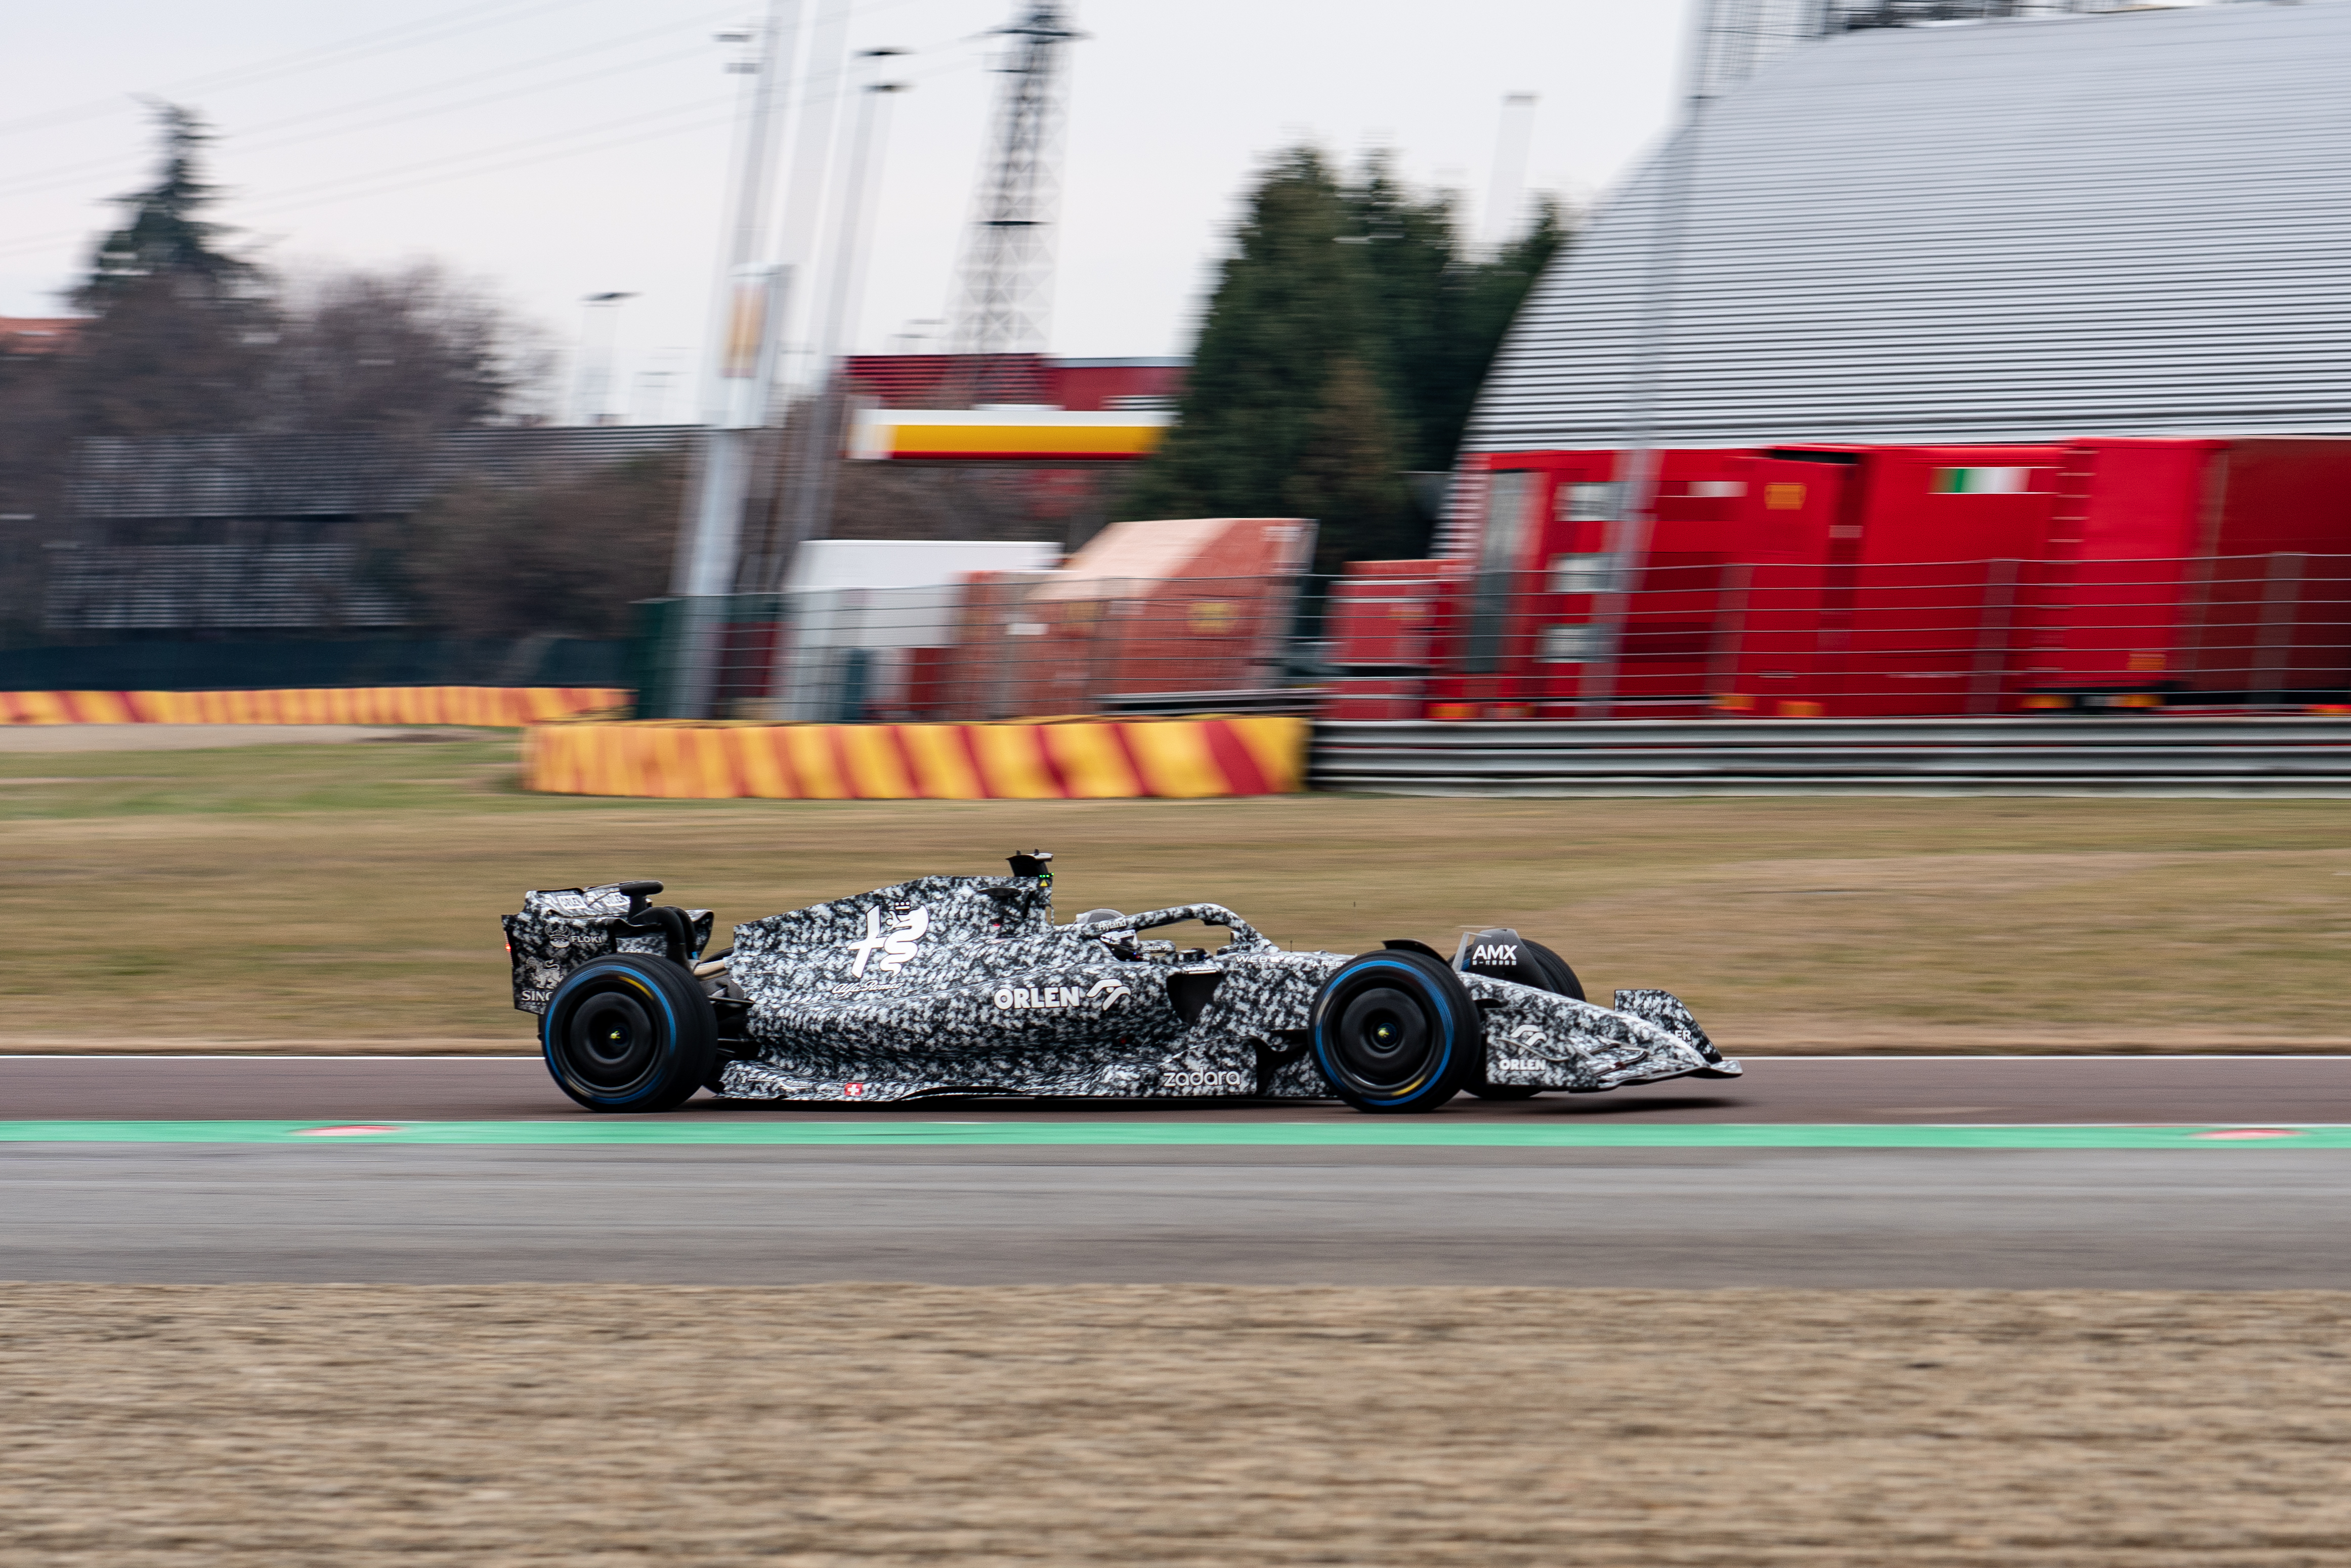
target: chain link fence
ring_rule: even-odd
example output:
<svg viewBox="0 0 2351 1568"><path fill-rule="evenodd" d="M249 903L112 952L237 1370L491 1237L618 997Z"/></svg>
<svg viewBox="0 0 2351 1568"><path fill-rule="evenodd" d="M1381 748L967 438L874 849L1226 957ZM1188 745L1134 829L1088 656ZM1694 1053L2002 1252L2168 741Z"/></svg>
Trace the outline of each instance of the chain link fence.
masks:
<svg viewBox="0 0 2351 1568"><path fill-rule="evenodd" d="M1286 576L1124 580L999 572L942 587L827 590L648 601L634 646L640 716L825 722L973 721L1076 714L1318 711L1339 719L1983 716L2059 709L2226 706L2268 709L2351 705L2351 556L2288 553L2133 560L1822 563L1747 562L1662 553L1632 569L1604 554L1561 555L1541 571L1479 571L1432 562L1363 563L1328 589Z"/></svg>
<svg viewBox="0 0 2351 1568"><path fill-rule="evenodd" d="M2351 694L2351 556L2290 553L2168 559L1793 564L1660 555L1630 570L1605 554L1560 556L1538 572L1361 569L1333 591L1328 657L1340 673L1331 713L1343 718L1530 719L1741 715L1758 717L1989 716L2042 709L2231 705L2267 708L2343 704Z"/></svg>
<svg viewBox="0 0 2351 1568"><path fill-rule="evenodd" d="M973 580L939 587L828 590L653 601L641 606L636 673L640 716L745 718L790 722L970 721L1086 713L1306 712L1316 694L1288 683L1297 611L1297 579L1281 576L1120 580L1045 574L977 573Z"/></svg>

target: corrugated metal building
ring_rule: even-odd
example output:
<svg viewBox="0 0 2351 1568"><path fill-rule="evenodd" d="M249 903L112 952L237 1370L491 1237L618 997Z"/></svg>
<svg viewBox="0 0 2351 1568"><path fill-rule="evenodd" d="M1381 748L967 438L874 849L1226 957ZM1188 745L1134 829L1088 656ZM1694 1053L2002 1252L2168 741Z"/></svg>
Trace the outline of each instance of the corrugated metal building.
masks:
<svg viewBox="0 0 2351 1568"><path fill-rule="evenodd" d="M1655 434L1663 445L1708 447L1808 440L2032 442L2097 434L2351 433L2351 0L2314 1L1864 29L1796 46L1713 105L1693 164L1687 226L1671 287ZM1466 442L1472 453L1617 446L1625 440L1663 152L1610 202L1586 239L1538 285L1495 365Z"/></svg>

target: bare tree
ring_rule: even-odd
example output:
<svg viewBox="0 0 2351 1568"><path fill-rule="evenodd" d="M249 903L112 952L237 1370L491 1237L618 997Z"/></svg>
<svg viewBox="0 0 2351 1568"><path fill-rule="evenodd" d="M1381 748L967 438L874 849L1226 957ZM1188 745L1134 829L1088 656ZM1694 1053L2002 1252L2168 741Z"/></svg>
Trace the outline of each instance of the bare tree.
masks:
<svg viewBox="0 0 2351 1568"><path fill-rule="evenodd" d="M76 434L131 436L238 433L371 433L404 437L511 420L528 411L547 382L552 360L543 336L480 286L425 261L386 269L314 270L288 280L227 248L228 229L204 217L221 194L202 174L202 156L210 138L197 114L172 105L156 106L162 145L152 184L120 197L124 222L99 240L74 301L94 318L79 336L65 395Z"/></svg>
<svg viewBox="0 0 2351 1568"><path fill-rule="evenodd" d="M457 278L435 263L423 261L391 269L321 272L300 278L280 290L278 336L271 348L265 426L284 431L416 435L514 420L530 410L532 399L546 386L551 359L543 336L479 285Z"/></svg>
<svg viewBox="0 0 2351 1568"><path fill-rule="evenodd" d="M486 639L545 633L605 639L627 634L631 602L645 598L665 577L683 507L684 462L674 455L642 458L584 476L550 476L532 485L465 484L444 491L401 526L397 549L386 551L422 623L445 635Z"/></svg>

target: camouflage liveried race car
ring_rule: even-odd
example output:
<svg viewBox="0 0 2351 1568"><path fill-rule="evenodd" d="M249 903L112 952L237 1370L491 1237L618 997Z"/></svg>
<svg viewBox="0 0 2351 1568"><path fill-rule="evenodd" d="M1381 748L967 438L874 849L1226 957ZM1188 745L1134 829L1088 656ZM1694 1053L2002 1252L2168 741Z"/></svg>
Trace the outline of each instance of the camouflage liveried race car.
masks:
<svg viewBox="0 0 2351 1568"><path fill-rule="evenodd" d="M1617 990L1611 1008L1587 1002L1571 968L1547 947L1499 927L1464 937L1451 959L1415 940L1357 955L1285 951L1217 904L1179 904L1131 915L1102 908L1055 925L1049 853L1012 855L1009 876L931 876L737 925L731 950L705 959L711 913L651 904L658 881L528 893L522 912L505 918L517 1008L539 1015L542 1051L557 1083L578 1103L601 1111L666 1111L705 1087L732 1098L880 1102L943 1095L1316 1098L1334 1095L1364 1112L1430 1111L1465 1090L1489 1098L1524 1098L1551 1089L1583 1093L1685 1076L1738 1076L1677 998L1662 990ZM1221 948L1185 948L1147 934L1192 921L1229 933Z"/></svg>

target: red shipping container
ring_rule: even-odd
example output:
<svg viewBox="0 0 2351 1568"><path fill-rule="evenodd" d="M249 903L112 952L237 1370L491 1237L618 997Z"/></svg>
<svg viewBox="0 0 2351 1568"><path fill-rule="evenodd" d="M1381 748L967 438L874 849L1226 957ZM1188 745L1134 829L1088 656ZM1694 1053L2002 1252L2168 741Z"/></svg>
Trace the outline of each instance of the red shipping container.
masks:
<svg viewBox="0 0 2351 1568"><path fill-rule="evenodd" d="M2018 685L2024 696L2189 693L2260 699L2338 692L2351 682L2351 440L2337 438L2242 438L2231 440L2086 440L2073 444L2064 502L2028 610L2033 646Z"/></svg>
<svg viewBox="0 0 2351 1568"><path fill-rule="evenodd" d="M1771 559L1784 544L1809 570L1761 574L1776 644L1741 651L1737 693L1751 696L1748 710L1844 716L1943 715L1997 711L2020 562L2039 559L2049 535L2065 448L2046 444L1781 447L1764 455L1771 472L1751 487L1745 528L1760 559ZM1804 517L1792 533L1782 517ZM1806 491L1798 506L1792 486Z"/></svg>
<svg viewBox="0 0 2351 1568"><path fill-rule="evenodd" d="M1712 449L1660 453L1655 525L1631 559L1617 559L1617 454L1589 452L1498 455L1484 458L1486 495L1464 546L1477 574L1431 695L1455 716L1578 715L1604 689L1610 715L1659 716L1715 707L1770 715L1979 711L1996 702L2004 645L1984 646L1983 627L2007 615L2017 572L1999 560L2036 559L2047 537L2064 449L2051 445L1873 447L1824 444L1750 451ZM1607 618L1624 616L1612 647Z"/></svg>
<svg viewBox="0 0 2351 1568"><path fill-rule="evenodd" d="M1765 452L1748 461L1739 528L1729 549L1745 567L1726 588L1722 635L1726 652L1709 685L1717 708L1762 716L1810 716L1822 712L1820 695L1840 643L1823 646L1823 628L1834 612L1832 559L1837 552L1850 558L1857 533L1851 500L1858 458L1848 451Z"/></svg>
<svg viewBox="0 0 2351 1568"><path fill-rule="evenodd" d="M1301 519L1229 518L1121 522L1105 528L1058 570L986 601L987 612L967 620L962 658L974 667L992 669L997 691L981 709L999 716L1041 716L1091 711L1105 696L1254 690L1278 684L1286 653L1299 575L1311 559L1314 525Z"/></svg>
<svg viewBox="0 0 2351 1568"><path fill-rule="evenodd" d="M1432 714L1441 706L1447 716L1576 716L1588 703L1593 671L1604 659L1611 664L1611 712L1630 708L1647 716L1704 710L1716 656L1719 605L1747 486L1745 452L1687 449L1660 454L1655 527L1640 549L1625 549L1617 454L1603 450L1489 455L1469 462L1470 516L1454 558L1468 575L1438 638L1445 677L1431 685ZM1625 591L1635 594L1613 647L1606 617Z"/></svg>
<svg viewBox="0 0 2351 1568"><path fill-rule="evenodd" d="M1617 455L1605 450L1495 455L1469 462L1473 503L1450 562L1461 575L1437 600L1428 713L1438 717L1599 716L1663 716L1710 701L1717 709L1782 716L1990 713L2090 695L2126 701L2169 693L2294 700L2334 697L2351 685L2351 437L2102 439L2037 444L1817 445L1662 453L1656 526L1627 559L1615 555Z"/></svg>

